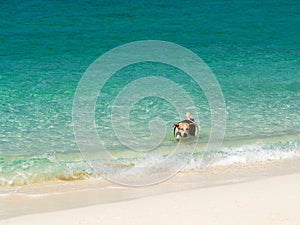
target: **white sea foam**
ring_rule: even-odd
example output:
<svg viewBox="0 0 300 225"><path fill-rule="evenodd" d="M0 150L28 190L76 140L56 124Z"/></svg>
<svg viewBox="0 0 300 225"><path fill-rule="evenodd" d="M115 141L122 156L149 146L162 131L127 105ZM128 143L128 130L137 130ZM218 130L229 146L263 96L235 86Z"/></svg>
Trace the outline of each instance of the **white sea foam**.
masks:
<svg viewBox="0 0 300 225"><path fill-rule="evenodd" d="M235 164L245 164L261 162L275 160L287 159L289 158L300 157L300 149L297 141L290 141L285 143L263 144L251 144L238 146L228 147L223 147L220 151L208 153L209 154L214 154L214 160L209 166L213 167L220 166L227 166ZM190 162L185 168L185 170L201 168L203 169L206 164L203 157L200 155L196 157L193 157Z"/></svg>
<svg viewBox="0 0 300 225"><path fill-rule="evenodd" d="M300 150L298 140L284 142L236 145L227 145L218 150L211 152L204 152L198 149L194 154L170 154L169 150L163 153L149 153L142 157L120 157L114 162L110 162L98 161L96 166L99 170L93 170L83 161L63 161L52 158L48 160L44 158L39 160L28 159L28 162L21 160L17 160L11 161L4 159L3 166L6 162L9 167L2 166L2 175L0 178L0 187L10 187L14 188L18 186L29 185L33 183L49 181L54 179L69 181L85 179L93 179L100 176L123 180L128 177L131 179L145 179L152 176L159 176L159 174L164 174L161 176L168 176L181 170L187 171L190 170L206 169L210 167L225 166L229 166L235 164L245 164L300 157ZM183 170L180 166L184 160L187 163ZM38 170L39 167L44 167L43 171ZM122 156L127 155L123 151ZM24 164L28 165L24 169ZM172 146L166 147L171 148Z"/></svg>

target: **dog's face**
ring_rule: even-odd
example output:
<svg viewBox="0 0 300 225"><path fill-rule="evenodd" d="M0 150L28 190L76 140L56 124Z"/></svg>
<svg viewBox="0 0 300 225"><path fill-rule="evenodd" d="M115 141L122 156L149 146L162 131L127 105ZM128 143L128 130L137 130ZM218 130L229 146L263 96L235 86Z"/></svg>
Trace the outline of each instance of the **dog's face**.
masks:
<svg viewBox="0 0 300 225"><path fill-rule="evenodd" d="M190 134L190 123L182 122L178 122L180 123L174 124L174 135L176 139L184 138L189 136Z"/></svg>

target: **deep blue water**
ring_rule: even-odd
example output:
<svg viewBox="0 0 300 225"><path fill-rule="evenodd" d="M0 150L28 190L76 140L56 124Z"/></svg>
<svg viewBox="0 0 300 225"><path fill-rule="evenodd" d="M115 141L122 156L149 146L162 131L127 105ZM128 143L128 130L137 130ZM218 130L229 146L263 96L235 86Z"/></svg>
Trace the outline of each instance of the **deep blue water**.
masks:
<svg viewBox="0 0 300 225"><path fill-rule="evenodd" d="M246 148L239 145L229 149L215 150L223 157L237 154L252 161L256 159L280 158L286 154L292 157L299 155L300 111L300 28L300 1L195 1L73 1L37 0L15 1L3 1L0 6L0 141L0 185L21 184L51 179L66 174L71 176L75 173L89 171L88 167L83 163L74 139L72 123L72 104L77 85L88 66L101 55L113 48L133 41L144 40L162 40L176 43L190 49L205 61L214 73L223 91L228 117L225 141L229 142L246 140L253 148ZM181 72L162 65L151 64L138 66L122 71L107 83L104 90L105 98L98 98L96 110L96 124L99 131L112 126L106 123L111 105L121 88L133 78L127 75L136 70L136 79L140 76L161 75L181 83L183 87L191 87L188 92L196 102L201 126L200 139L205 141L209 135L210 123L209 107L204 95ZM133 124L161 115L169 125L179 120L171 105L164 101L150 98L146 99L133 109L133 114L137 120ZM122 151L111 137L114 133L107 131L105 142L112 149ZM260 143L256 146L258 138L278 139L284 136L284 141L276 141L269 147L269 143ZM139 136L147 132L143 125L137 127ZM172 142L172 126L167 135L168 142ZM252 157L254 147L259 152Z"/></svg>

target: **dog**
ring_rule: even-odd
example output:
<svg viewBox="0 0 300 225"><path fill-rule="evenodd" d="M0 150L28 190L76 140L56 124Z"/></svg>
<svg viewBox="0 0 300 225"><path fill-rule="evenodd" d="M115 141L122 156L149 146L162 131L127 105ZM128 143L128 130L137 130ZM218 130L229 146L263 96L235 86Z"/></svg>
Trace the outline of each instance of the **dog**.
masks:
<svg viewBox="0 0 300 225"><path fill-rule="evenodd" d="M199 129L197 124L192 116L188 111L186 114L187 120L184 120L175 124L173 124L174 128L174 138L177 140L191 136L197 136L198 134Z"/></svg>

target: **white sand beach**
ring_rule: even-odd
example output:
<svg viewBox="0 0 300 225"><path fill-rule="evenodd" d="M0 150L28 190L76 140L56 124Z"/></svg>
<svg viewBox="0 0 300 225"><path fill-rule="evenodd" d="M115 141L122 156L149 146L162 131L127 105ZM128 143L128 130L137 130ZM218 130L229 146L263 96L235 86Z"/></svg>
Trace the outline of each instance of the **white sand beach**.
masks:
<svg viewBox="0 0 300 225"><path fill-rule="evenodd" d="M147 225L158 224L173 225L178 224L233 225L296 225L300 225L300 173L276 176L262 179L254 180L248 182L194 189L176 192L167 193L126 201L96 205L66 210L44 213L34 214L16 217L1 221L2 225L81 225L95 225L140 224Z"/></svg>

